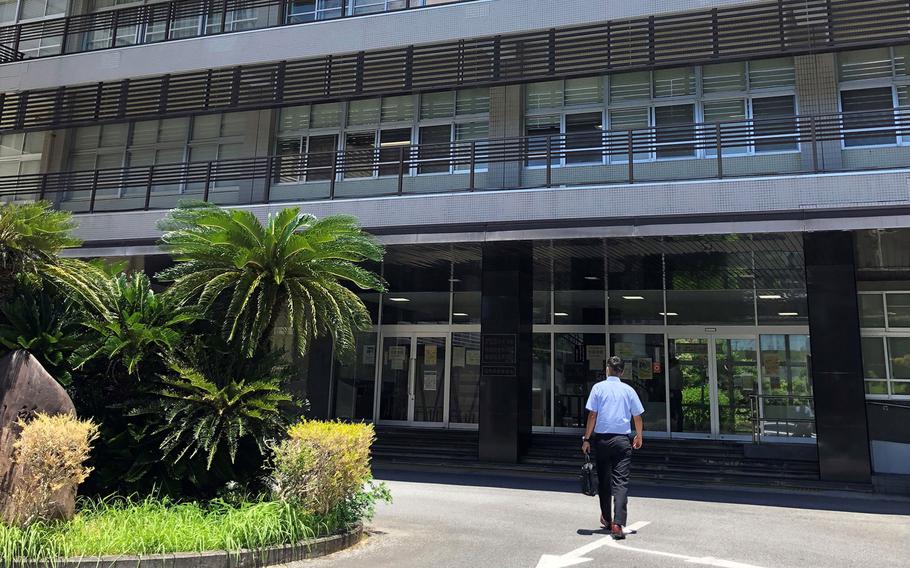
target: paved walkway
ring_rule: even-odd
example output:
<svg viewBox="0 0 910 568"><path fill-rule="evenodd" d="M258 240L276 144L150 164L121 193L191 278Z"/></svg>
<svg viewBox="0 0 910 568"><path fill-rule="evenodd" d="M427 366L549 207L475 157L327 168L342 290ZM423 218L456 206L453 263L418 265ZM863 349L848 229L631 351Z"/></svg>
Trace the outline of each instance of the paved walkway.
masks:
<svg viewBox="0 0 910 568"><path fill-rule="evenodd" d="M295 563L292 568L494 568L558 568L564 566L660 568L670 567L719 566L730 568L907 567L910 552L910 500L843 493L805 493L714 488L676 488L639 484L632 489L629 525L642 527L619 545L599 531L595 499L578 494L575 483L469 475L376 472L390 487L396 502L382 507L369 528L373 535L353 549L318 560Z"/></svg>

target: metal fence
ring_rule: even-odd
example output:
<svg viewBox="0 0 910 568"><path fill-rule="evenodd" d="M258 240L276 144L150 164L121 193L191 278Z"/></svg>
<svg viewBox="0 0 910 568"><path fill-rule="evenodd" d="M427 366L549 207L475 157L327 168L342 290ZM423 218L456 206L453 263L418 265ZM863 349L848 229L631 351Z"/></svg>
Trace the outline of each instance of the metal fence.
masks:
<svg viewBox="0 0 910 568"><path fill-rule="evenodd" d="M119 210L144 210L170 207L182 196L214 201L216 195L232 204L349 197L336 191L341 185L357 184L357 196L405 194L420 191L464 191L698 179L865 170L906 167L910 152L891 163L838 164L832 158L853 147L890 145L899 148L903 136L910 136L910 106L894 110L677 125L663 127L413 145L319 153L300 154L0 177L0 200L44 199L82 204L76 212L95 212L98 200L121 200ZM223 186L245 184L255 189L226 198ZM509 183L502 185L506 170L512 171Z"/></svg>
<svg viewBox="0 0 910 568"><path fill-rule="evenodd" d="M805 395L749 395L753 443L760 443L763 436L810 438L815 436L815 424L814 397Z"/></svg>

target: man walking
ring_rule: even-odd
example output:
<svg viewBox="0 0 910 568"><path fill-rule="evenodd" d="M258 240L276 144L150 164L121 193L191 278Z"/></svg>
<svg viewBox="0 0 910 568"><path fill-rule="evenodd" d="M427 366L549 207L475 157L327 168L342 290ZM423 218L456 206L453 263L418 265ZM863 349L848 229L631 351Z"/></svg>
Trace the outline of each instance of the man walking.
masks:
<svg viewBox="0 0 910 568"><path fill-rule="evenodd" d="M601 512L601 525L610 530L612 537L617 540L625 538L623 531L627 518L627 487L630 474L632 449L639 449L642 445L642 414L644 410L637 393L632 387L621 382L625 364L621 357L613 356L606 361L607 378L593 386L586 405L589 412L582 447L584 453L589 453L593 444L598 477L598 490ZM631 424L633 420L637 434L632 438ZM611 513L611 494L615 511Z"/></svg>

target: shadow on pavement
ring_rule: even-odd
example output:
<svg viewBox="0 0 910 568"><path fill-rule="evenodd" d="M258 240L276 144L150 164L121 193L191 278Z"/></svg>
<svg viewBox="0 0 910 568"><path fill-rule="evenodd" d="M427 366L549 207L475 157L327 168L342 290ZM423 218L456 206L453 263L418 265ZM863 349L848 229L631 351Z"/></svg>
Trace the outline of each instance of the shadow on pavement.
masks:
<svg viewBox="0 0 910 568"><path fill-rule="evenodd" d="M802 491L773 488L714 486L691 486L664 484L633 480L630 485L630 496L654 499L665 499L779 507L785 508L910 516L910 499L891 495L854 493L842 491ZM374 477L379 480L525 490L580 493L579 484L575 480L469 472L459 473L436 471L403 470L377 467L374 471Z"/></svg>

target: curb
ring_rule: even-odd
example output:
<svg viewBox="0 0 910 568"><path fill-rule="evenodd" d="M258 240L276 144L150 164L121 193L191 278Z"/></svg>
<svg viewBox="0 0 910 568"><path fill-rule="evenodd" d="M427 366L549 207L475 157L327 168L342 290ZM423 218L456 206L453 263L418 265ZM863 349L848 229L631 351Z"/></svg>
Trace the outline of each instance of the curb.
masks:
<svg viewBox="0 0 910 568"><path fill-rule="evenodd" d="M71 558L40 561L23 560L11 563L8 568L207 568L258 568L301 560L317 558L343 550L360 542L363 537L363 525L359 524L345 532L295 544L274 546L256 550L243 549L237 552L217 551L194 553L177 553L150 555L131 555Z"/></svg>

